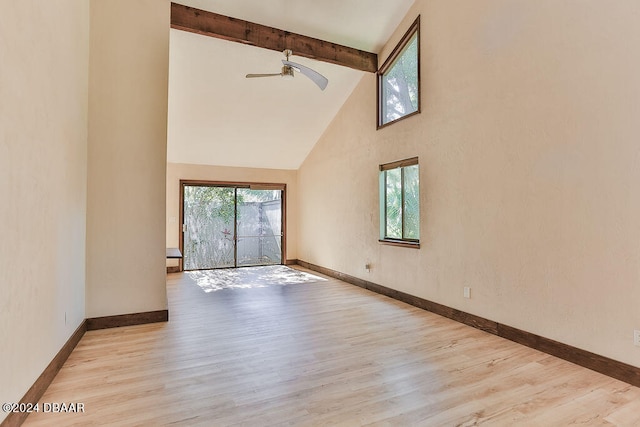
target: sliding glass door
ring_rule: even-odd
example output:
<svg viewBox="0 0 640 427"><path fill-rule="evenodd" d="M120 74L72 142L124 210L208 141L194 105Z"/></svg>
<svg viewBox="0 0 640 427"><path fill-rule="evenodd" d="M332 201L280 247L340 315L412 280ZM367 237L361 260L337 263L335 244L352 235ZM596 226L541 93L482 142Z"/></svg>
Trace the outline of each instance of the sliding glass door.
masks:
<svg viewBox="0 0 640 427"><path fill-rule="evenodd" d="M237 266L282 264L282 215L281 190L258 190L241 188L237 190Z"/></svg>
<svg viewBox="0 0 640 427"><path fill-rule="evenodd" d="M183 270L212 269L229 267L283 264L284 221L283 206L284 186L265 186L202 184L191 184L182 182L182 236Z"/></svg>
<svg viewBox="0 0 640 427"><path fill-rule="evenodd" d="M184 186L183 209L183 261L185 270L206 269L229 267L235 267L235 224L235 189L231 188L208 186Z"/></svg>

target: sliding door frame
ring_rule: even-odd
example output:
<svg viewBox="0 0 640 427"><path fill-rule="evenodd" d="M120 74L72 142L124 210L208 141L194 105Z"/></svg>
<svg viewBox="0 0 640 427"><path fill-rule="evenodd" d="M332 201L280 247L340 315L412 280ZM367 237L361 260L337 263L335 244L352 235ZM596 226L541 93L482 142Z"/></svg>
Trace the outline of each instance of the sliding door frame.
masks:
<svg viewBox="0 0 640 427"><path fill-rule="evenodd" d="M191 186L224 187L238 189L244 188L258 190L282 190L281 204L282 208L281 217L282 224L281 225L282 232L281 241L281 265L285 265L286 263L287 212L286 184L282 183L249 182L227 181L189 180L181 180L179 188L179 221L178 225L179 239L179 248L184 257L184 234L183 230L184 218L184 186ZM237 190L234 193L234 212L236 213L234 221L234 263L237 264ZM179 259L179 270L184 272L184 264L183 259Z"/></svg>

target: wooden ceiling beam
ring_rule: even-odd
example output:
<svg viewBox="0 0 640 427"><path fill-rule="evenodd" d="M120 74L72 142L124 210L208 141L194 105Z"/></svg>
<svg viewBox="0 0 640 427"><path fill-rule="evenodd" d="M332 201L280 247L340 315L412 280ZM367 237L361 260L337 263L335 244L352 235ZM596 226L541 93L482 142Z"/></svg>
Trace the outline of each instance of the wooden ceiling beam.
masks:
<svg viewBox="0 0 640 427"><path fill-rule="evenodd" d="M376 54L294 33L190 7L175 3L171 3L171 28L269 49L281 52L290 48L295 56L300 56L344 66L363 71L375 73L377 69L378 61Z"/></svg>

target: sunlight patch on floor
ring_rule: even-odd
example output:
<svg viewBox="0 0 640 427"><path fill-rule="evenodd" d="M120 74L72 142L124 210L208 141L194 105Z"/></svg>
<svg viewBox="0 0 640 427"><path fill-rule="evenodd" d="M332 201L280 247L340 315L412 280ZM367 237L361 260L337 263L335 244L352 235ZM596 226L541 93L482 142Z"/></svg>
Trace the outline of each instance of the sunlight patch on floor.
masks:
<svg viewBox="0 0 640 427"><path fill-rule="evenodd" d="M262 266L212 270L191 271L184 273L188 276L205 292L213 292L225 289L242 289L261 288L271 286L282 286L323 281L327 281L324 278L281 265L274 266Z"/></svg>

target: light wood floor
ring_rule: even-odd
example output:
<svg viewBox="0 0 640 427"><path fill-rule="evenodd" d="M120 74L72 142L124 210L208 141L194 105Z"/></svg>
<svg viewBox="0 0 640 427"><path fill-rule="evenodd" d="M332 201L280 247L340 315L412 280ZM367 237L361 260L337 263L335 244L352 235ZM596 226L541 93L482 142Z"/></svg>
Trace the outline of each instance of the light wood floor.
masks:
<svg viewBox="0 0 640 427"><path fill-rule="evenodd" d="M166 323L87 332L40 402L84 402L85 414L31 414L24 426L108 425L113 426L193 425L214 426L318 425L459 426L530 426L607 425L640 426L640 389L506 340L333 279L259 287L247 284L220 289L202 274L198 283L185 273L168 274L170 321Z"/></svg>

